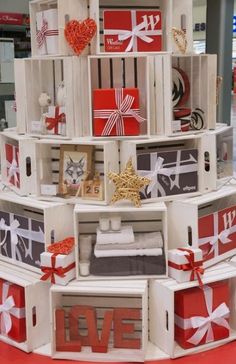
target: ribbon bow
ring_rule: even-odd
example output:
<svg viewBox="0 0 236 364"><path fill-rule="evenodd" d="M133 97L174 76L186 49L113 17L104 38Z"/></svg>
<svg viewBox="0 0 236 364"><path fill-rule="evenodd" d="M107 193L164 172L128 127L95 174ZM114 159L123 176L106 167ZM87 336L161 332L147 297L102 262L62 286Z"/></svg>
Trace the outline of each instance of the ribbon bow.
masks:
<svg viewBox="0 0 236 364"><path fill-rule="evenodd" d="M2 293L2 304L0 304L0 313L1 323L0 330L2 334L8 334L10 331L12 327L12 321L10 312L15 305L14 298L11 296L8 297L9 285L10 284L4 283L3 282Z"/></svg>
<svg viewBox="0 0 236 364"><path fill-rule="evenodd" d="M58 134L58 127L59 123L65 123L65 119L66 117L65 113L61 113L60 115L60 108L61 107L57 106L55 108L55 117L46 117L46 124L48 124L47 126L47 130L55 130L55 134Z"/></svg>
<svg viewBox="0 0 236 364"><path fill-rule="evenodd" d="M14 180L14 184L15 186L18 182L19 183L18 175L17 174L21 173L20 172L18 164L16 159L14 158L13 158L11 163L7 161L8 175L8 180L10 181L13 176Z"/></svg>
<svg viewBox="0 0 236 364"><path fill-rule="evenodd" d="M125 48L125 52L130 52L132 49L134 45L134 42L136 38L140 38L143 41L150 44L151 43L154 41L153 38L152 38L147 35L156 35L157 31L148 31L147 29L148 25L147 21L144 20L143 22L138 25L137 25L130 31L125 31L127 30L122 31L122 30L118 32L123 33L118 35L118 39L119 41L123 41L128 39L131 38L129 43L126 49Z"/></svg>
<svg viewBox="0 0 236 364"><path fill-rule="evenodd" d="M210 255L213 251L215 256L219 256L219 247L218 242L222 242L220 243L225 244L232 242L232 240L228 236L236 232L236 225L231 226L228 228L224 230L219 233L218 230L219 230L218 223L218 212L213 213L213 218L214 232L212 236L204 237L199 239L198 244L200 248L204 244L208 243L211 245L211 249L207 252L207 255Z"/></svg>
<svg viewBox="0 0 236 364"><path fill-rule="evenodd" d="M41 266L41 269L44 274L41 278L41 280L46 281L50 278L51 282L51 283L55 284L55 276L60 276L58 277L64 278L65 277L67 272L68 272L72 269L75 268L75 262L71 263L70 265L65 268L61 267L55 267L56 265L56 256L59 254L53 254L51 258L51 267Z"/></svg>
<svg viewBox="0 0 236 364"><path fill-rule="evenodd" d="M198 316L190 318L191 327L197 330L193 336L187 341L194 345L198 345L206 333L207 334L206 339L206 343L214 341L214 335L212 327L212 323L214 323L225 328L230 329L229 325L226 319L229 315L230 312L228 307L225 302L220 305L213 311L213 291L211 287L205 286L203 289L206 305L208 313L208 317L204 317Z"/></svg>
<svg viewBox="0 0 236 364"><path fill-rule="evenodd" d="M41 48L46 41L46 38L48 30L48 23L46 19L44 17L43 19L42 26L40 30L37 31L36 38L38 48Z"/></svg>
<svg viewBox="0 0 236 364"><path fill-rule="evenodd" d="M200 265L202 265L202 261L198 262L195 262L194 259L194 254L191 250L182 248L177 249L183 252L187 252L189 254L185 255L185 257L188 261L188 264L185 264L181 265L181 270L186 271L191 271L190 280L191 281L195 281L195 275L199 283L199 286L202 287L203 285L202 278L201 280L201 275L203 275L205 271L203 267Z"/></svg>
<svg viewBox="0 0 236 364"><path fill-rule="evenodd" d="M135 99L136 98L130 95L123 96L123 89L115 89L115 100L117 109L113 110L94 110L94 118L103 118L108 119L104 128L101 135L106 136L110 135L112 130L115 125L116 127L116 134L122 136L120 135L125 135L124 124L124 117L133 117L140 123L146 120L139 115L140 109L131 109Z"/></svg>

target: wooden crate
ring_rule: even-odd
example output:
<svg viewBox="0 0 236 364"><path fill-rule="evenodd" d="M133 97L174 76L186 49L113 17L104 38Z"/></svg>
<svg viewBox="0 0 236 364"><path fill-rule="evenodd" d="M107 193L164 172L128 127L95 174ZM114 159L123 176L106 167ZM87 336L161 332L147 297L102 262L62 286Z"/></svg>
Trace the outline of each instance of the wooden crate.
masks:
<svg viewBox="0 0 236 364"><path fill-rule="evenodd" d="M170 138L172 137L157 137L142 141L138 140L122 141L120 147L120 153L121 169L124 169L129 158L132 158L134 168L137 169L137 155L152 152L172 151L177 150L186 150L194 148L198 149L198 191L184 194L164 196L142 200L143 203L149 202L167 200L179 199L182 197L188 197L197 195L201 193L207 193L216 188L215 174L216 176L215 137L207 134L202 135L198 135L188 135L180 137Z"/></svg>
<svg viewBox="0 0 236 364"><path fill-rule="evenodd" d="M69 20L76 20L81 21L88 18L88 0L34 0L29 3L30 8L31 30L31 36L32 56L34 57L38 55L38 49L36 39L36 13L50 9L57 9L58 13L58 31L59 33L58 38L58 54L53 55L56 56L61 55L68 56L74 55L74 53L65 40L64 31L66 24ZM87 54L89 50L88 46L83 53Z"/></svg>
<svg viewBox="0 0 236 364"><path fill-rule="evenodd" d="M121 203L116 206L107 206L106 208L95 206L92 207L79 205L75 205L74 215L76 246L76 271L78 280L103 280L107 281L121 279L138 279L160 277L162 278L167 277L167 252L168 248L167 243L167 222L166 207L163 203L143 206L140 209ZM152 265L154 267L149 271L153 273L134 275L130 274L125 275L124 267L121 267L122 273L116 272L116 274L91 274L85 277L80 274L80 239L79 241L81 235L91 235L93 244L96 240L96 230L99 225L99 221L100 217L104 216L109 218L117 215L121 217L122 226L132 226L135 234L161 231L163 242L162 254L155 257L151 257L151 261L141 262L139 264L144 266L142 269L147 272L145 265L146 264ZM101 265L106 264L111 266L118 263L107 259L107 263L98 262L93 258L95 272L97 269L97 264ZM133 261L133 269L141 271L140 267L135 266L135 261ZM124 257L120 257L120 261L124 260ZM153 274L154 268L157 273ZM128 263L125 269L128 269Z"/></svg>
<svg viewBox="0 0 236 364"><path fill-rule="evenodd" d="M201 196L181 201L174 201L168 205L168 219L169 249L189 246L195 248L199 248L199 218L206 216L236 205L236 188L233 186L228 186L220 189L220 190ZM211 259L204 262L204 266L207 267L228 258L236 253L236 249L234 249L219 255L215 256ZM227 221L225 229L228 229L228 224L233 225L235 224L234 214L231 222Z"/></svg>
<svg viewBox="0 0 236 364"><path fill-rule="evenodd" d="M17 121L17 131L20 133L26 133L34 136L48 138L58 138L67 139L75 136L75 121L74 106L75 102L74 98L76 88L80 86L73 74L73 57L41 58L34 58L15 60L15 71L17 75L16 82ZM65 107L66 111L66 131L65 135L48 134L44 133L40 129L40 121L42 114L47 112L47 106L44 110L39 104L38 100L41 93L45 92L51 97L52 105L56 105L56 100L57 88L63 80L66 88L66 103ZM77 115L77 121L79 124L79 115Z"/></svg>
<svg viewBox="0 0 236 364"><path fill-rule="evenodd" d="M217 124L216 130L210 132L216 135L216 142L217 164L217 183L218 187L219 187L231 180L233 176L233 127L225 124Z"/></svg>
<svg viewBox="0 0 236 364"><path fill-rule="evenodd" d="M114 192L114 186L109 181L107 175L110 171L119 172L118 146L116 141L92 141L88 139L75 139L68 141L57 141L50 139L42 139L37 141L35 145L36 149L37 171L37 196L41 199L53 201L72 203L77 203L81 202L84 204L108 204L110 201ZM41 193L41 186L46 185L55 189L59 184L60 145L79 146L94 146L95 155L94 160L95 170L100 173L100 178L103 184L103 198L99 201L97 200L76 198L77 197L66 198L46 195Z"/></svg>
<svg viewBox="0 0 236 364"><path fill-rule="evenodd" d="M174 67L183 71L187 77L190 85L190 92L188 100L179 106L177 104L176 108L188 108L193 112L199 108L203 111L202 118L203 116L204 127L200 130L191 129L188 131L179 131L180 121L174 120L174 116L172 116L171 123L167 122L165 126L165 135L173 135L198 133L203 131L203 129L215 129L216 125L216 91L217 69L217 56L204 54L202 55L193 55L172 55L172 68ZM171 73L171 69L168 73L171 75L171 82L173 81ZM202 87L203 83L205 87Z"/></svg>
<svg viewBox="0 0 236 364"><path fill-rule="evenodd" d="M150 58L145 56L134 55L123 55L117 55L107 56L109 55L93 56L89 56L89 88L88 107L90 114L90 135L93 136L93 89L128 88L139 88L140 108L140 113L146 120L140 124L140 136L129 136L129 138L148 137L150 134L150 120L151 116L150 103L150 99L154 90L150 85L150 76L149 72L150 66L149 67ZM127 136L118 136L113 138L120 138L118 139L128 138ZM111 136L105 138L112 138Z"/></svg>
<svg viewBox="0 0 236 364"><path fill-rule="evenodd" d="M26 329L26 342L19 343L2 334L0 336L0 340L8 344L28 353L50 342L50 324L49 301L49 292L50 284L38 280L38 275L32 272L27 272L23 269L11 265L3 262L1 262L0 271L0 278L14 284L16 284L24 288L25 292ZM33 322L33 318L36 314L36 326Z"/></svg>
<svg viewBox="0 0 236 364"><path fill-rule="evenodd" d="M52 357L55 359L66 359L88 361L116 361L125 362L130 361L143 362L148 340L148 331L147 312L148 308L147 303L147 281L133 282L135 281L117 282L108 283L96 282L92 283L74 282L65 287L54 285L51 289L51 328L52 350ZM56 333L55 310L60 307L66 311L66 331L68 334L69 328L69 324L67 320L70 308L76 305L90 306L96 309L97 317L97 324L99 335L103 324L104 311L120 308L127 308L132 310L136 309L140 310L140 318L128 322L134 324L134 334L131 327L131 331L127 339L135 338L140 339L140 349L120 348L113 348L114 336L112 327L109 341L108 352L104 353L92 352L90 345L82 348L81 352L73 350L69 351L58 351L56 345ZM86 335L86 320L81 320L80 333Z"/></svg>
<svg viewBox="0 0 236 364"><path fill-rule="evenodd" d="M1 165L2 183L11 189L18 194L24 196L24 195L33 194L36 192L36 163L34 151L34 146L35 140L29 137L17 134L14 129L7 129L0 134L1 148ZM17 177L14 181L10 180L9 168L18 160L17 167L18 168ZM18 150L18 156L13 154L13 159L7 162L7 159L6 145L13 146L16 155ZM19 178L19 184L15 181ZM31 149L32 153L28 154ZM14 172L12 169L12 173Z"/></svg>
<svg viewBox="0 0 236 364"><path fill-rule="evenodd" d="M10 263L41 274L40 265L40 251L45 251L47 247L52 243L66 238L69 236L73 236L73 206L57 203L50 203L17 196L13 193L3 192L0 196L0 213L1 219L4 219L6 227L5 228L1 226L0 231L1 238L0 257L0 261L5 261ZM5 245L4 244L5 234L10 234L7 230L12 224L12 231L14 235L14 230L13 226L16 221L22 222L21 223L19 231L16 231L18 243L15 246L13 242L13 250ZM38 233L38 241L35 236L27 239L28 228L30 228ZM36 250L36 255L33 256L32 251L34 247ZM59 220L63 220L64 224L57 223ZM42 243L42 249L38 247ZM32 259L26 258L32 256ZM5 220L9 219L9 222Z"/></svg>
<svg viewBox="0 0 236 364"><path fill-rule="evenodd" d="M174 41L170 30L174 27L185 30L188 44L187 48L187 52L191 52L193 48L192 27L193 27L192 12L192 0L145 0L145 6L142 0L111 0L90 0L89 5L89 13L91 18L95 19L98 26L97 37L94 38L91 43L91 52L94 54L104 53L104 45L103 36L104 32L103 25L103 11L109 9L116 10L137 9L147 10L152 9L160 9L162 13L162 29L163 51L174 52L180 52Z"/></svg>
<svg viewBox="0 0 236 364"><path fill-rule="evenodd" d="M229 280L230 291L231 295L230 300L230 318L229 322L230 326L230 336L225 339L194 347L190 349L183 349L175 342L174 335L174 297L176 292L186 289L198 286L198 281L192 282L178 283L173 279L169 279L164 281L156 280L151 281L149 292L149 308L150 330L150 340L153 343L166 353L172 358L180 357L212 349L218 346L226 344L228 342L235 340L236 336L235 305L234 300L235 294L236 274L235 267L230 266L228 263L222 263L207 270L203 278L203 283L206 284L225 280Z"/></svg>

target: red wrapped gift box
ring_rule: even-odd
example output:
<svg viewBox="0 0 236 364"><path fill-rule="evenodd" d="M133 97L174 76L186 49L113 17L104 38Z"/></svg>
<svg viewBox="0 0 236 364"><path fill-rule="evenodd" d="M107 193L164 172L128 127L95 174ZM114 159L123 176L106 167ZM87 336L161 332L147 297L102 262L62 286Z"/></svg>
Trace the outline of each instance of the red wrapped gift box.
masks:
<svg viewBox="0 0 236 364"><path fill-rule="evenodd" d="M7 281L0 279L0 331L2 335L6 335L12 339L18 342L24 342L26 339L26 333L25 296L25 292L24 288L15 284L12 284Z"/></svg>
<svg viewBox="0 0 236 364"><path fill-rule="evenodd" d="M162 50L162 30L161 12L154 10L130 10L120 11L104 10L104 36L105 52L128 52L132 51L137 52L154 52Z"/></svg>
<svg viewBox="0 0 236 364"><path fill-rule="evenodd" d="M8 181L13 185L19 188L20 186L20 181L19 162L19 149L17 146L10 144L5 144L6 161L7 175Z"/></svg>
<svg viewBox="0 0 236 364"><path fill-rule="evenodd" d="M123 88L121 89L95 89L93 92L93 108L94 112L93 127L93 132L94 136L119 136L126 135L124 136L140 135L140 123L146 120L140 116L139 103L139 90L136 88Z"/></svg>
<svg viewBox="0 0 236 364"><path fill-rule="evenodd" d="M182 348L187 349L214 341L220 340L228 337L230 328L228 323L230 311L229 310L229 290L228 281L222 281L220 282L216 282L202 288L197 287L183 290L175 293L175 340Z"/></svg>
<svg viewBox="0 0 236 364"><path fill-rule="evenodd" d="M198 226L199 234L199 243L198 241L199 248L201 248L203 252L203 257L204 261L206 261L230 251L232 251L232 255L236 254L235 253L234 249L236 249L236 207L232 206L209 215L199 218Z"/></svg>

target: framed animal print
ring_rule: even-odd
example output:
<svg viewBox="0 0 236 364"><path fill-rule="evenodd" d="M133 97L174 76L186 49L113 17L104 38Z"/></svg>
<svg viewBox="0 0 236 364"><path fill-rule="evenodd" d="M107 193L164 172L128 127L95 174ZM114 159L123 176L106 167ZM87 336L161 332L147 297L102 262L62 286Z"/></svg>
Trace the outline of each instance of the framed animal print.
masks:
<svg viewBox="0 0 236 364"><path fill-rule="evenodd" d="M85 145L61 145L60 150L60 156L59 179L59 194L72 196L79 195L78 191L80 191L82 186L82 182L86 179L87 175L93 171L93 146Z"/></svg>

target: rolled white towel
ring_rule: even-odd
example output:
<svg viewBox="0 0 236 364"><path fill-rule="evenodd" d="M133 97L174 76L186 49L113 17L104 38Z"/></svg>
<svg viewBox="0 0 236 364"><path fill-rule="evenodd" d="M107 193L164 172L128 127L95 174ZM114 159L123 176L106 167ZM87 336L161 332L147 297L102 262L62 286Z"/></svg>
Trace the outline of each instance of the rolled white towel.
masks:
<svg viewBox="0 0 236 364"><path fill-rule="evenodd" d="M163 248L143 249L139 249L119 250L98 250L95 245L94 253L95 257L100 258L109 257L113 257L142 256L159 256L163 254L162 249Z"/></svg>

